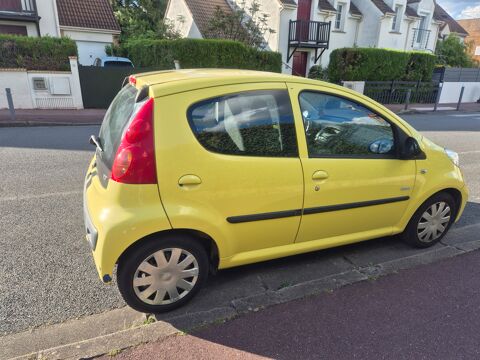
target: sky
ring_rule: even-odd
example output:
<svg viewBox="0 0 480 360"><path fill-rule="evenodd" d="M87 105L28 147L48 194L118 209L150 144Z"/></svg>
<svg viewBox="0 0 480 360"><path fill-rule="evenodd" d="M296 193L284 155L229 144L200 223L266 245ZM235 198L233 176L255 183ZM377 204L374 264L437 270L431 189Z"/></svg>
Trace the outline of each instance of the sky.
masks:
<svg viewBox="0 0 480 360"><path fill-rule="evenodd" d="M437 3L445 9L450 15L456 19L480 18L480 0L437 0Z"/></svg>

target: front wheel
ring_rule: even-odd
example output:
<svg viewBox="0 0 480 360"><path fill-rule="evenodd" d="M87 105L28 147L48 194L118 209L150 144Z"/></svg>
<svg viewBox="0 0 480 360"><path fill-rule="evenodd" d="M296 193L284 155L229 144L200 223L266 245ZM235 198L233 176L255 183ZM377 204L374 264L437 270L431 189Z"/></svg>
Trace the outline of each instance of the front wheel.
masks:
<svg viewBox="0 0 480 360"><path fill-rule="evenodd" d="M428 199L416 212L411 219L405 230L401 235L404 241L418 248L426 248L432 246L440 241L446 234L454 221L456 212L455 202L453 198L450 194L441 192Z"/></svg>
<svg viewBox="0 0 480 360"><path fill-rule="evenodd" d="M138 311L150 313L159 313L169 311L181 306L190 300L198 291L205 282L208 275L208 259L205 249L194 239L180 235L176 235L171 238L155 239L145 243L125 255L119 264L117 273L118 285L121 295L129 306Z"/></svg>

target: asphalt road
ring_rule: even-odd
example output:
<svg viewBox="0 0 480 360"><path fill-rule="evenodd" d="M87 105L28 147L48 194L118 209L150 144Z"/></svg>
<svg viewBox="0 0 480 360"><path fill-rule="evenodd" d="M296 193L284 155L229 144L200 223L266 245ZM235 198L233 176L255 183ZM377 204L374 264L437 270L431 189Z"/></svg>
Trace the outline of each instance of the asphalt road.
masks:
<svg viewBox="0 0 480 360"><path fill-rule="evenodd" d="M114 286L105 286L99 280L95 270L88 246L84 240L82 210L82 190L84 173L92 154L92 149L87 140L90 134L98 132L98 127L65 127L0 128L0 252L0 335L17 332L32 327L101 312L125 305ZM433 140L460 153L461 163L471 190L471 199L464 216L457 227L463 227L480 221L480 114L454 114L423 115L407 116L409 120ZM253 286L282 286L293 276L307 279L315 275L319 268L326 272L339 270L348 265L342 255L328 262L323 254L304 255L296 260L284 260L224 272L210 281L214 285L232 282L237 291L249 292ZM351 259L367 263L375 260L379 253L380 243L374 243L351 246L348 250L354 254ZM413 250L390 244L385 247L388 256ZM208 307L211 300L209 296L202 293L195 304Z"/></svg>
<svg viewBox="0 0 480 360"><path fill-rule="evenodd" d="M407 270L375 280L365 281L341 288L333 292L279 305L257 312L250 313L227 323L209 327L185 336L176 336L125 351L116 356L116 360L139 359L185 359L194 354L196 359L259 359L263 358L282 359L420 359L428 360L479 359L480 321L480 250L445 260L429 265Z"/></svg>

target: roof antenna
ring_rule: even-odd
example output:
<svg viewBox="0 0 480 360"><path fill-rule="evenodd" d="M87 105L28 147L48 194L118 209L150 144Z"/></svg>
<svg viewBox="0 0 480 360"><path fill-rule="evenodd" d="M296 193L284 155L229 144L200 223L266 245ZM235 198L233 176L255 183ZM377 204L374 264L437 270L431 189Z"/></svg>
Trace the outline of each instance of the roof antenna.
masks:
<svg viewBox="0 0 480 360"><path fill-rule="evenodd" d="M178 70L182 69L181 68L179 60L174 60L175 69Z"/></svg>

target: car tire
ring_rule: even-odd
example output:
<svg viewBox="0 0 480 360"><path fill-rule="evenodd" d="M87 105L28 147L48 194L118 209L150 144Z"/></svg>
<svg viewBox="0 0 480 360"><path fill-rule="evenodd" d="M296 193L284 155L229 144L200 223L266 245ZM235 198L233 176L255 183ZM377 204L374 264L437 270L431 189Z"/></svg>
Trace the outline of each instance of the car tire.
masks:
<svg viewBox="0 0 480 360"><path fill-rule="evenodd" d="M168 237L154 238L135 247L121 258L117 271L117 280L120 293L129 306L138 311L148 313L158 313L167 312L182 306L194 297L207 280L209 265L208 257L205 248L195 239L189 236L181 234L176 234Z"/></svg>
<svg viewBox="0 0 480 360"><path fill-rule="evenodd" d="M425 201L415 213L412 217L403 233L400 236L404 241L413 246L419 248L426 248L432 246L440 241L446 235L456 216L456 204L454 198L449 194L445 192L440 192Z"/></svg>

